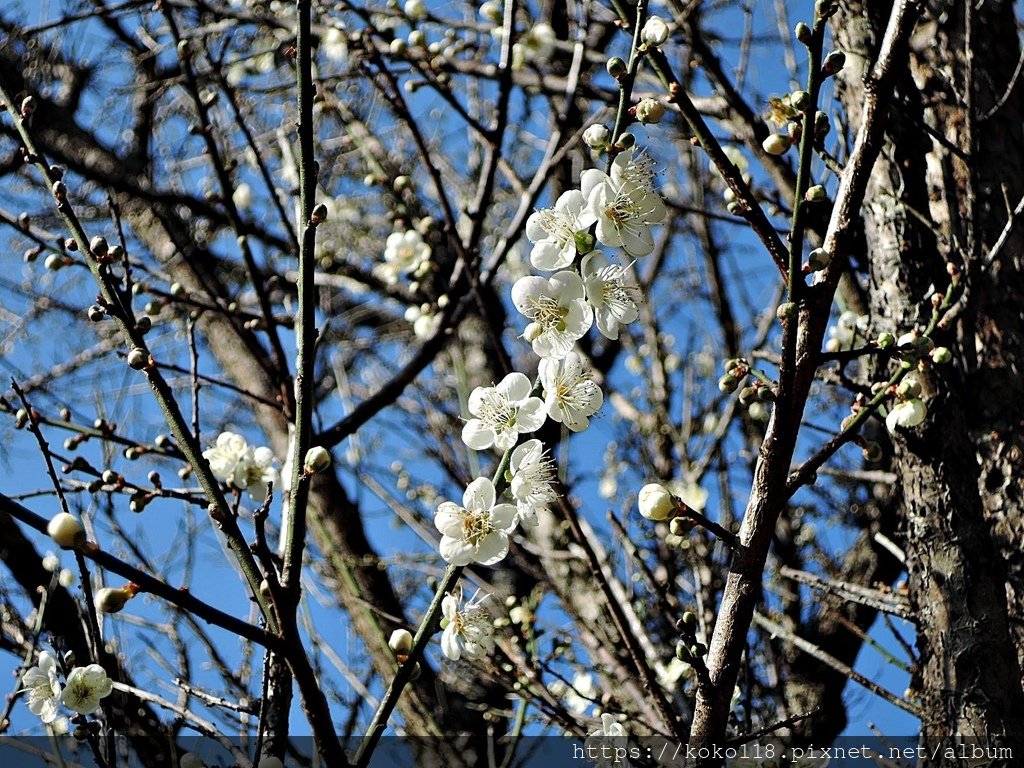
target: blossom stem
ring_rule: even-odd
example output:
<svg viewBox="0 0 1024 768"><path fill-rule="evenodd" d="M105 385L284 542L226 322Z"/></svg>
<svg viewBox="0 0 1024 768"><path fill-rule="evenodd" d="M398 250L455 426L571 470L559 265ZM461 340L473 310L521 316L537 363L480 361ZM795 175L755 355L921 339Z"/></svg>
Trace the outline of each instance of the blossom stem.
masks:
<svg viewBox="0 0 1024 768"><path fill-rule="evenodd" d="M737 548L741 546L737 535L729 531L722 526L712 521L701 513L691 507L677 497L672 498L681 514L686 518L691 520L696 524L704 528L712 533L718 538L733 548Z"/></svg>
<svg viewBox="0 0 1024 768"><path fill-rule="evenodd" d="M625 129L629 115L629 110L633 87L640 60L639 48L642 43L641 34L646 19L647 7L647 0L638 0L635 7L635 16L630 57L626 72L619 80L619 99L611 136L611 143L613 147ZM628 23L630 18L622 14L621 7L619 11L621 19ZM609 170L614 156L610 156L609 161Z"/></svg>
<svg viewBox="0 0 1024 768"><path fill-rule="evenodd" d="M466 566L449 565L414 637L413 646L406 661L401 665L376 710L369 726L353 758L352 765L356 768L361 768L368 765L374 751L387 726L388 721L404 688L411 680L417 665L422 659L426 645L438 629L444 596L453 590Z"/></svg>

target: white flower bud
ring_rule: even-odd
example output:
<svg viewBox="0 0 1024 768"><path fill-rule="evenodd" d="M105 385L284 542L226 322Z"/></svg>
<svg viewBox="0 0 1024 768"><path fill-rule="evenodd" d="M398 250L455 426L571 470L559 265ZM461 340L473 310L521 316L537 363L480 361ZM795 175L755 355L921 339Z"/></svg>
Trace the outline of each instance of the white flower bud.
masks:
<svg viewBox="0 0 1024 768"><path fill-rule="evenodd" d="M393 631L389 640L389 646L396 655L401 655L406 656L411 652L413 645L413 636L407 629L397 629Z"/></svg>
<svg viewBox="0 0 1024 768"><path fill-rule="evenodd" d="M670 32L668 25L662 19L657 16L651 16L646 22L641 32L641 39L643 43L651 47L658 47L663 45L668 39Z"/></svg>
<svg viewBox="0 0 1024 768"><path fill-rule="evenodd" d="M105 587L97 590L94 599L94 603L96 610L102 613L115 613L120 611L128 601L134 597L138 590L138 586L133 583L129 583L123 587L115 588Z"/></svg>
<svg viewBox="0 0 1024 768"><path fill-rule="evenodd" d="M257 767L258 768L284 768L284 763L278 758L273 756L269 756L261 759Z"/></svg>
<svg viewBox="0 0 1024 768"><path fill-rule="evenodd" d="M658 521L665 520L677 507L671 495L660 483L651 483L646 485L639 491L638 504L640 512L647 519Z"/></svg>
<svg viewBox="0 0 1024 768"><path fill-rule="evenodd" d="M85 542L86 536L84 529L79 521L69 513L62 512L52 518L47 527L47 532L57 545L65 549L71 549Z"/></svg>
<svg viewBox="0 0 1024 768"><path fill-rule="evenodd" d="M665 106L658 101L652 98L645 98L640 100L635 109L635 116L638 121L643 124L656 124L661 121L665 113Z"/></svg>
<svg viewBox="0 0 1024 768"><path fill-rule="evenodd" d="M590 147L596 149L601 149L607 146L610 140L610 132L608 128L600 124L595 124L588 127L583 133L582 138L585 144Z"/></svg>
<svg viewBox="0 0 1024 768"><path fill-rule="evenodd" d="M762 142L762 146L765 152L771 155L780 156L786 153L791 146L791 141L787 136L780 134L772 134Z"/></svg>
<svg viewBox="0 0 1024 768"><path fill-rule="evenodd" d="M421 20L427 16L427 10L422 0L407 0L404 6L404 13L410 20L417 21Z"/></svg>
<svg viewBox="0 0 1024 768"><path fill-rule="evenodd" d="M307 474L316 474L322 472L330 466L331 462L331 457L329 452L321 446L314 446L307 451L304 461L304 468Z"/></svg>

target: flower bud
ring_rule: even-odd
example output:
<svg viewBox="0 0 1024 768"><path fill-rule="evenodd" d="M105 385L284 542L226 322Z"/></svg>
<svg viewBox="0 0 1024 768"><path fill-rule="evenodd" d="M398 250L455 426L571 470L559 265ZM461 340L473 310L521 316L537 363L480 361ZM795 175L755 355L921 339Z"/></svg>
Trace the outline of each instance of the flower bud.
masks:
<svg viewBox="0 0 1024 768"><path fill-rule="evenodd" d="M328 210L325 204L319 203L313 209L310 218L310 224L315 227L327 220L328 214Z"/></svg>
<svg viewBox="0 0 1024 768"><path fill-rule="evenodd" d="M806 45L811 41L812 33L811 29L807 23L801 21L796 24L794 31L795 36L798 41Z"/></svg>
<svg viewBox="0 0 1024 768"><path fill-rule="evenodd" d="M901 397L905 398L910 397L910 398L919 397L922 391L921 383L915 378L906 378L897 388L897 394Z"/></svg>
<svg viewBox="0 0 1024 768"><path fill-rule="evenodd" d="M808 265L811 271L819 271L823 270L829 265L832 256L830 252L823 248L815 248L810 252L808 260Z"/></svg>
<svg viewBox="0 0 1024 768"><path fill-rule="evenodd" d="M149 362L149 356L147 352L141 348L135 347L129 353L127 357L128 364L132 369L140 370L146 367Z"/></svg>
<svg viewBox="0 0 1024 768"><path fill-rule="evenodd" d="M943 346L933 348L930 354L932 361L936 364L946 364L952 361L952 353L950 349Z"/></svg>
<svg viewBox="0 0 1024 768"><path fill-rule="evenodd" d="M876 340L876 344L879 348L884 350L892 348L896 343L896 338L892 333L886 332L882 332Z"/></svg>
<svg viewBox="0 0 1024 768"><path fill-rule="evenodd" d="M86 536L84 529L79 521L69 513L61 512L52 518L48 524L47 532L57 545L64 549L72 549L86 542Z"/></svg>
<svg viewBox="0 0 1024 768"><path fill-rule="evenodd" d="M329 467L331 463L331 457L329 452L322 446L314 446L307 451L304 460L304 469L307 475L312 475L317 474L323 471Z"/></svg>
<svg viewBox="0 0 1024 768"><path fill-rule="evenodd" d="M426 41L425 34L420 30L414 30L407 36L408 45L415 48L424 46Z"/></svg>
<svg viewBox="0 0 1024 768"><path fill-rule="evenodd" d="M718 383L718 387L721 392L728 394L735 392L739 384L739 379L735 376L731 374L726 374L719 379Z"/></svg>
<svg viewBox="0 0 1024 768"><path fill-rule="evenodd" d="M676 644L675 655L678 660L685 662L689 662L693 660L693 657L690 652L689 648L683 641Z"/></svg>
<svg viewBox="0 0 1024 768"><path fill-rule="evenodd" d="M822 185L814 185L809 188L805 194L805 200L808 202L821 202L827 199L827 193Z"/></svg>
<svg viewBox="0 0 1024 768"><path fill-rule="evenodd" d="M107 241L104 237L97 235L90 242L90 250L94 257L101 258L107 255L109 249Z"/></svg>
<svg viewBox="0 0 1024 768"><path fill-rule="evenodd" d="M179 768L205 768L205 764L203 762L198 756L191 752L184 752L179 759Z"/></svg>
<svg viewBox="0 0 1024 768"><path fill-rule="evenodd" d="M665 106L658 101L652 98L644 98L635 106L635 115L637 120L642 124L656 124L660 122L664 116L665 112Z"/></svg>
<svg viewBox="0 0 1024 768"><path fill-rule="evenodd" d="M480 15L485 19L492 22L501 22L503 15L502 4L493 0L488 0L480 6L479 11Z"/></svg>
<svg viewBox="0 0 1024 768"><path fill-rule="evenodd" d="M786 321L795 318L798 314L798 306L793 302L785 302L779 305L776 312L777 318L782 321Z"/></svg>
<svg viewBox="0 0 1024 768"><path fill-rule="evenodd" d="M88 319L93 322L99 322L105 319L106 315L105 310L100 306L95 304L90 306L87 312Z"/></svg>
<svg viewBox="0 0 1024 768"><path fill-rule="evenodd" d="M762 146L765 152L771 155L780 156L784 154L788 151L792 144L788 136L780 134L772 134L763 141Z"/></svg>
<svg viewBox="0 0 1024 768"><path fill-rule="evenodd" d="M728 213L735 216L742 216L746 209L744 205L737 201L729 201L726 207Z"/></svg>
<svg viewBox="0 0 1024 768"><path fill-rule="evenodd" d="M834 75L844 68L846 60L846 55L841 51L833 51L826 56L823 63L823 72L827 75Z"/></svg>
<svg viewBox="0 0 1024 768"><path fill-rule="evenodd" d="M258 768L284 768L284 765L280 758L272 756L268 756L261 759L257 767Z"/></svg>
<svg viewBox="0 0 1024 768"><path fill-rule="evenodd" d="M623 132L618 139L615 146L621 150L630 149L635 143L635 138L630 132Z"/></svg>
<svg viewBox="0 0 1024 768"><path fill-rule="evenodd" d="M392 632L388 645L397 656L408 656L412 649L413 645L413 636L407 629L397 629Z"/></svg>
<svg viewBox="0 0 1024 768"><path fill-rule="evenodd" d="M642 487L638 496L638 504L640 513L647 519L658 521L664 520L677 508L672 496L661 484L651 483Z"/></svg>
<svg viewBox="0 0 1024 768"><path fill-rule="evenodd" d="M582 136L583 142L588 146L594 149L601 149L607 146L610 140L610 131L606 126L599 124L595 124L588 127L584 132Z"/></svg>
<svg viewBox="0 0 1024 768"><path fill-rule="evenodd" d="M757 400L757 388L749 386L740 389L738 401L743 405L749 405Z"/></svg>
<svg viewBox="0 0 1024 768"><path fill-rule="evenodd" d="M670 32L668 25L658 16L652 15L647 20L641 31L641 41L648 46L657 48L665 44L669 38Z"/></svg>
<svg viewBox="0 0 1024 768"><path fill-rule="evenodd" d="M873 463L880 461L883 453L880 444L874 441L866 441L863 447L862 452L863 458L867 461Z"/></svg>
<svg viewBox="0 0 1024 768"><path fill-rule="evenodd" d="M827 136L831 129L831 123L827 113L820 110L815 113L814 124L815 138L821 140Z"/></svg>
<svg viewBox="0 0 1024 768"><path fill-rule="evenodd" d="M683 517L675 517L670 522L669 527L670 533L676 536L684 536L689 534L692 530L694 526L693 522L691 519Z"/></svg>
<svg viewBox="0 0 1024 768"><path fill-rule="evenodd" d="M65 264L64 258L61 254L52 253L44 261L44 266L47 270L54 271L60 270Z"/></svg>
<svg viewBox="0 0 1024 768"><path fill-rule="evenodd" d="M690 629L691 631L697 627L698 621L696 614L691 611L685 611L682 617L682 622L683 626Z"/></svg>
<svg viewBox="0 0 1024 768"><path fill-rule="evenodd" d="M409 20L417 21L421 20L427 16L427 10L422 0L407 0L403 8L404 13Z"/></svg>
<svg viewBox="0 0 1024 768"><path fill-rule="evenodd" d="M620 57L616 56L609 59L606 64L606 69L609 75L617 79L625 75L627 71L627 66L625 61Z"/></svg>
<svg viewBox="0 0 1024 768"><path fill-rule="evenodd" d="M94 602L96 610L102 613L115 613L120 611L128 601L137 595L139 588L134 582L130 582L124 586L117 588L104 587L96 591Z"/></svg>
<svg viewBox="0 0 1024 768"><path fill-rule="evenodd" d="M29 95L22 100L20 107L20 112L23 117L27 117L33 114L36 110L36 101L33 96Z"/></svg>
<svg viewBox="0 0 1024 768"><path fill-rule="evenodd" d="M796 109L802 112L806 112L812 105L810 94L806 91L802 90L795 90L790 97L790 104Z"/></svg>

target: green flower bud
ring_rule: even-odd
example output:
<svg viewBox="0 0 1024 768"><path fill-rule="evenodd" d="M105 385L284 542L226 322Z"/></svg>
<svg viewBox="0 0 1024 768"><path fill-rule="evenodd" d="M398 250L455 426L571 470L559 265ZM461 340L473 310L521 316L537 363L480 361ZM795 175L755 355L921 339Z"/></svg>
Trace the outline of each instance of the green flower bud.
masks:
<svg viewBox="0 0 1024 768"><path fill-rule="evenodd" d="M794 35L798 41L806 45L811 41L812 35L812 31L808 24L802 21L797 23L794 29Z"/></svg>
<svg viewBox="0 0 1024 768"><path fill-rule="evenodd" d="M844 68L846 60L846 55L841 51L833 51L826 56L823 63L823 70L826 75L834 75Z"/></svg>
<svg viewBox="0 0 1024 768"><path fill-rule="evenodd" d="M606 68L609 75L617 79L625 75L627 71L627 66L625 61L620 57L616 56L609 59L606 64Z"/></svg>
<svg viewBox="0 0 1024 768"><path fill-rule="evenodd" d="M805 112L812 107L811 96L807 91L801 90L795 90L790 97L790 104L796 109L802 112Z"/></svg>
<svg viewBox="0 0 1024 768"><path fill-rule="evenodd" d="M946 364L952 361L952 353L950 349L943 346L933 348L930 354L932 361L936 364Z"/></svg>
<svg viewBox="0 0 1024 768"><path fill-rule="evenodd" d="M718 387L721 392L728 394L735 392L739 384L739 379L735 376L731 374L726 374L718 380Z"/></svg>
<svg viewBox="0 0 1024 768"><path fill-rule="evenodd" d="M805 194L805 200L808 202L821 202L827 199L827 193L822 185L814 185L809 188Z"/></svg>
<svg viewBox="0 0 1024 768"><path fill-rule="evenodd" d="M808 264L809 268L813 271L820 271L825 269L829 264L833 255L823 248L815 248L809 253Z"/></svg>

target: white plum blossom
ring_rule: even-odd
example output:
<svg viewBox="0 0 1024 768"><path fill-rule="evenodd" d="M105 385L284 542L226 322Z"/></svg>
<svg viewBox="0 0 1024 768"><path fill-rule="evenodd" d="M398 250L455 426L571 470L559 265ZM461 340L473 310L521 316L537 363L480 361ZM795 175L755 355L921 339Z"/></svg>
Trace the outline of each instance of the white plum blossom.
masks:
<svg viewBox="0 0 1024 768"><path fill-rule="evenodd" d="M607 127L601 124L593 124L584 131L582 137L583 142L589 147L596 149L602 149L610 143L611 133Z"/></svg>
<svg viewBox="0 0 1024 768"><path fill-rule="evenodd" d="M266 484L270 482L277 483L279 475L273 465L275 460L272 451L266 447L252 448L242 436L231 432L223 432L218 437L214 446L202 453L209 463L214 476L219 480L238 490L247 490L254 500L261 503L266 499Z"/></svg>
<svg viewBox="0 0 1024 768"><path fill-rule="evenodd" d="M898 426L908 428L918 426L925 420L927 413L927 408L924 402L919 398L914 397L903 401L891 407L885 421L889 433L895 433Z"/></svg>
<svg viewBox="0 0 1024 768"><path fill-rule="evenodd" d="M641 30L641 41L645 44L652 47L658 47L663 45L668 40L670 32L669 28L665 21L656 15L652 15L647 20Z"/></svg>
<svg viewBox="0 0 1024 768"><path fill-rule="evenodd" d="M664 203L653 187L654 174L653 161L644 154L634 161L631 151L619 154L613 162L610 175L596 169L588 169L581 175L581 189L597 222L596 236L599 242L610 247L622 247L630 256L637 257L649 254L655 247L651 227L665 218L666 210Z"/></svg>
<svg viewBox="0 0 1024 768"><path fill-rule="evenodd" d="M572 264L577 254L576 239L577 233L586 231L596 221L596 217L587 207L587 200L579 190L570 190L560 196L553 207L536 211L527 219L526 230L527 237L534 244L530 257L532 265L538 270L549 271L567 268Z"/></svg>
<svg viewBox="0 0 1024 768"><path fill-rule="evenodd" d="M524 331L523 337L532 343L533 351L541 358L562 358L571 351L577 341L584 336L593 323L593 308L586 302L583 281L575 272L561 271L546 279L538 276L527 276L519 279L512 287L512 300L518 310L531 321Z"/></svg>
<svg viewBox="0 0 1024 768"><path fill-rule="evenodd" d="M598 329L603 336L613 340L618 339L619 326L631 323L638 317L638 310L633 295L639 295L639 287L625 282L628 266L610 265L600 251L593 251L584 258L581 265L581 271L588 302L594 309L595 318Z"/></svg>
<svg viewBox="0 0 1024 768"><path fill-rule="evenodd" d="M539 22L526 31L513 46L512 68L516 70L521 69L526 63L543 63L550 58L555 49L556 33L550 25L543 22ZM503 28L495 30L499 39L503 33Z"/></svg>
<svg viewBox="0 0 1024 768"><path fill-rule="evenodd" d="M113 686L103 667L97 664L91 664L87 666L74 668L68 676L66 686L61 696L62 703L70 709L80 714L87 715L96 711L100 706L100 701L112 692Z"/></svg>
<svg viewBox="0 0 1024 768"><path fill-rule="evenodd" d="M616 716L605 712L601 717L601 725L597 730L590 733L584 743L584 747L589 754L593 754L598 756L594 764L600 767L611 766L615 768L628 768L629 764L622 756L627 753L628 743L628 737L625 729Z"/></svg>
<svg viewBox="0 0 1024 768"><path fill-rule="evenodd" d="M561 423L574 432L583 431L589 424L589 417L599 410L603 402L603 395L599 386L593 381L591 373L585 369L582 357L576 351L571 351L561 360L550 358L542 359L539 366L539 376L545 391L545 407L548 415L552 420Z"/></svg>
<svg viewBox="0 0 1024 768"><path fill-rule="evenodd" d="M516 447L510 458L510 469L512 473L511 492L516 503L519 522L528 527L535 527L538 523L537 513L556 501L558 496L552 485L555 478L555 468L553 462L547 455L540 440L531 439Z"/></svg>
<svg viewBox="0 0 1024 768"><path fill-rule="evenodd" d="M517 508L510 504L496 504L496 491L490 479L479 477L470 484L463 495L463 506L447 501L440 504L435 515L435 526L442 534L440 545L440 555L449 563L462 566L475 562L485 565L493 565L505 557L509 548L509 535L517 523Z"/></svg>
<svg viewBox="0 0 1024 768"><path fill-rule="evenodd" d="M461 598L447 593L442 602L442 612L445 625L441 640L442 650L445 657L453 661L457 661L464 656L472 660L478 660L489 654L494 648L494 626L491 618L481 604L490 596L486 594L476 596L462 608Z"/></svg>
<svg viewBox="0 0 1024 768"><path fill-rule="evenodd" d="M58 711L57 706L61 693L61 685L57 673L57 663L55 657L47 651L40 653L37 665L27 670L21 678L21 682L28 695L28 704L30 711L41 719L43 723L52 723L57 717Z"/></svg>
<svg viewBox="0 0 1024 768"><path fill-rule="evenodd" d="M522 373L514 372L509 374L495 387L476 387L469 396L468 409L474 417L468 421L463 429L462 438L466 445L475 450L484 450L492 446L503 452L514 446L520 434L532 432L539 428L545 420L543 401L531 395L532 387L530 380Z"/></svg>
<svg viewBox="0 0 1024 768"><path fill-rule="evenodd" d="M431 251L430 245L424 242L420 233L414 229L410 229L403 232L394 232L387 237L384 254L385 262L380 268L380 272L384 280L391 285L397 282L398 276L403 273L413 273L418 271L429 262Z"/></svg>

